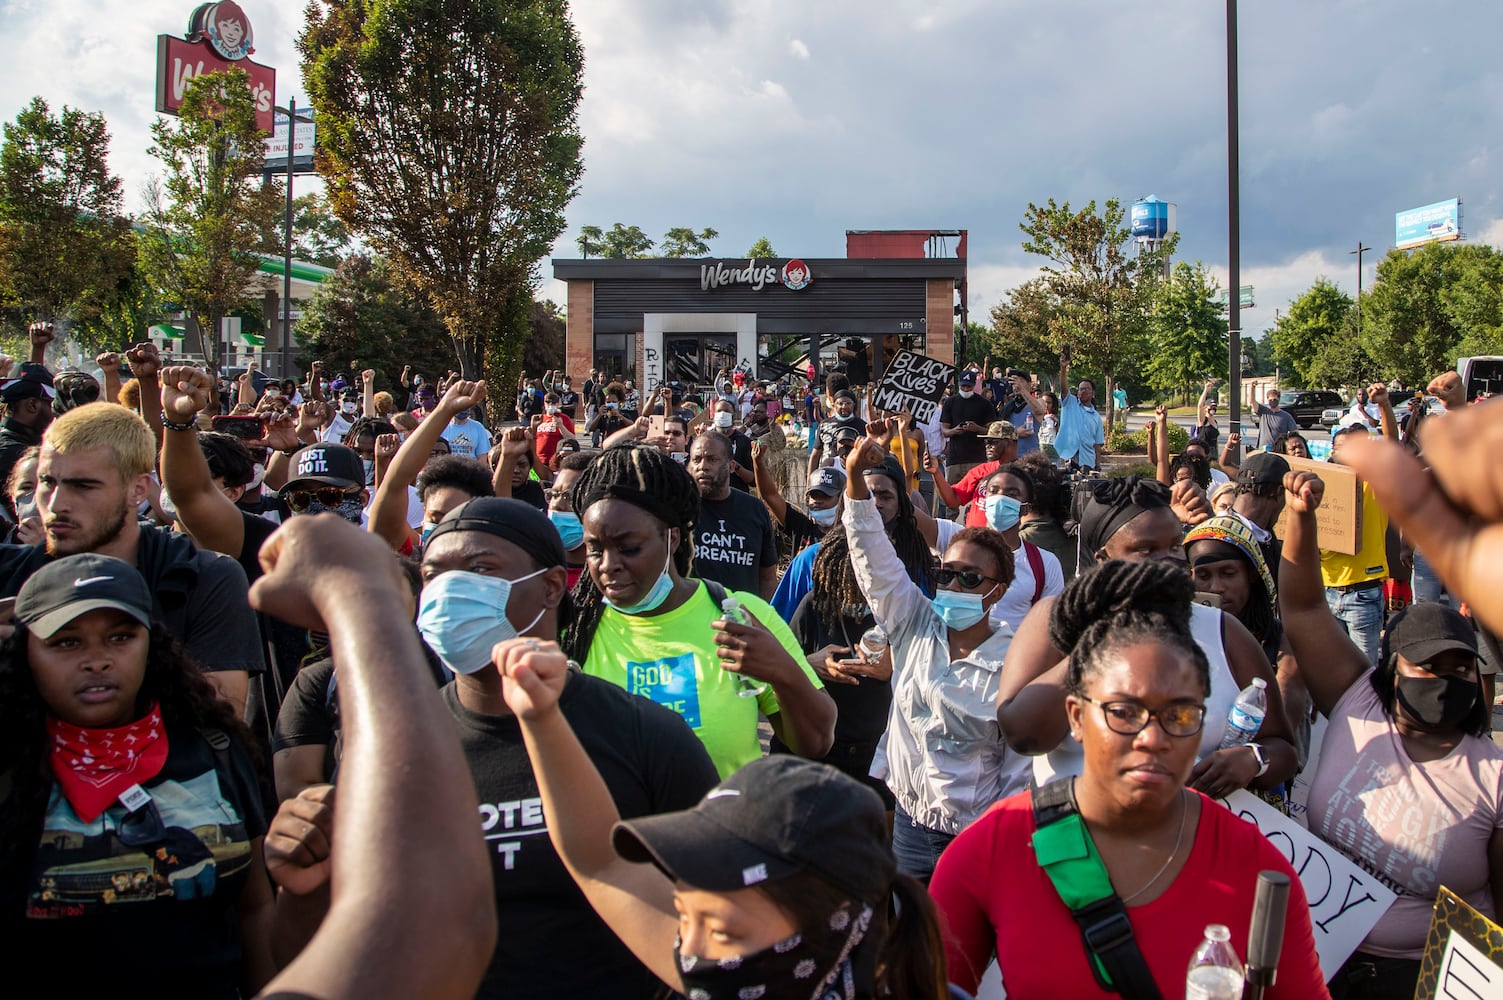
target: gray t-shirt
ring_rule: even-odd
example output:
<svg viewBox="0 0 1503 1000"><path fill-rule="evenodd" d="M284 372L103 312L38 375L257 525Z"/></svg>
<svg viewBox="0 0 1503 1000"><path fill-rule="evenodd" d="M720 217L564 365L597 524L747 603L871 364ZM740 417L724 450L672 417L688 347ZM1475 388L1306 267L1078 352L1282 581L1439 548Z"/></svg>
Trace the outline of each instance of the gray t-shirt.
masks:
<svg viewBox="0 0 1503 1000"><path fill-rule="evenodd" d="M1266 449L1275 440L1283 434L1297 431L1297 423L1290 413L1281 409L1272 409L1258 402L1255 406L1255 412L1258 418L1259 435L1258 446Z"/></svg>

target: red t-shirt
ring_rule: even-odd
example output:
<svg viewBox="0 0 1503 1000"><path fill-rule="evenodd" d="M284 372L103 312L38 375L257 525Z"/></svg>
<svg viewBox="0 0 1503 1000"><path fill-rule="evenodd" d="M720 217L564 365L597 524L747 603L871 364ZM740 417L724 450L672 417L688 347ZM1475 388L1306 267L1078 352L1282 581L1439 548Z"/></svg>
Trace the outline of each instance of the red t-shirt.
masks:
<svg viewBox="0 0 1503 1000"><path fill-rule="evenodd" d="M1036 861L1030 843L1034 828L1030 793L1023 792L998 803L958 836L941 856L929 887L945 927L949 980L972 993L995 952L1009 999L1113 997L1099 988L1090 969L1079 927ZM1170 888L1153 902L1127 908L1136 941L1163 996L1183 996L1188 965L1209 924L1226 924L1239 957L1245 957L1257 872L1266 869L1282 871L1292 879L1284 942L1275 985L1265 995L1270 999L1328 997L1314 942L1306 897L1290 863L1255 827L1201 795L1201 814L1190 856Z"/></svg>
<svg viewBox="0 0 1503 1000"><path fill-rule="evenodd" d="M544 416L536 431L536 450L540 461L545 465L551 463L559 445L564 438L575 433L574 423L568 416L561 414Z"/></svg>
<svg viewBox="0 0 1503 1000"><path fill-rule="evenodd" d="M987 527L985 514L980 503L974 502L981 483L995 473L1001 466L1001 462L989 461L976 466L967 472L965 476L952 487L960 503L969 505L965 523L965 527Z"/></svg>

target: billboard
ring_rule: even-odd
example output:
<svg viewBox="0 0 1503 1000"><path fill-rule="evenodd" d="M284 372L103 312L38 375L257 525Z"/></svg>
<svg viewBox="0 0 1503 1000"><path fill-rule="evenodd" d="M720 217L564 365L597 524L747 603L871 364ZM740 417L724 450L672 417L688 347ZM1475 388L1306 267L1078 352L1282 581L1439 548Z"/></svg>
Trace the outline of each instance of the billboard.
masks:
<svg viewBox="0 0 1503 1000"><path fill-rule="evenodd" d="M301 116L306 111L311 113L312 109L298 108L299 119L295 129L292 165L295 173L314 172L313 158L316 139L316 123L302 121ZM272 136L265 141L265 167L268 172L285 172L288 152L288 124L286 115L278 110L275 117L275 130Z"/></svg>
<svg viewBox="0 0 1503 1000"><path fill-rule="evenodd" d="M1460 240L1459 199L1452 199L1397 213L1395 217L1395 248L1406 249L1432 242Z"/></svg>

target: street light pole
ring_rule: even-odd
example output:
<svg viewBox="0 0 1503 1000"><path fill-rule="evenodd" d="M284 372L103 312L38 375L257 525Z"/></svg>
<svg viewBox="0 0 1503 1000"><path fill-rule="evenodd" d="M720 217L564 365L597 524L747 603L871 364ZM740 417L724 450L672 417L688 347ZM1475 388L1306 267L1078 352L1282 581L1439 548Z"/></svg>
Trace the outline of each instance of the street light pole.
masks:
<svg viewBox="0 0 1503 1000"><path fill-rule="evenodd" d="M274 107L274 111L284 114L288 118L287 154L285 166L286 172L284 275L281 306L282 310L282 375L283 379L292 377L290 325L290 288L293 230L293 178L296 123L312 123L312 117L299 117L294 97L290 98L288 108Z"/></svg>
<svg viewBox="0 0 1503 1000"><path fill-rule="evenodd" d="M1237 0L1226 0L1227 82L1228 225L1228 252L1229 274L1228 308L1229 322L1229 354L1230 432L1241 435L1241 385L1240 266L1239 151L1237 29Z"/></svg>
<svg viewBox="0 0 1503 1000"><path fill-rule="evenodd" d="M1358 263L1356 308L1357 316L1357 330L1359 338L1362 331L1361 314L1362 278L1362 255L1374 248L1364 246L1360 240L1357 249L1348 252L1349 254L1356 255Z"/></svg>

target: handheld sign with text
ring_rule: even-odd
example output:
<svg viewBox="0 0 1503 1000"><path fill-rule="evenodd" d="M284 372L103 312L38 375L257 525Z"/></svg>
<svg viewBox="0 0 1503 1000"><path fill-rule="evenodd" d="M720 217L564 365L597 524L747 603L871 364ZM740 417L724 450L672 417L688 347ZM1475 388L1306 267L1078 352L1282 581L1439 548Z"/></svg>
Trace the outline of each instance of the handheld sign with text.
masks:
<svg viewBox="0 0 1503 1000"><path fill-rule="evenodd" d="M900 350L893 357L870 401L872 408L895 413L905 411L912 412L916 423L927 423L932 420L943 394L955 371L955 366L908 350Z"/></svg>
<svg viewBox="0 0 1503 1000"><path fill-rule="evenodd" d="M1321 504L1316 513L1319 548L1353 556L1360 550L1362 541L1362 482L1351 469L1328 462L1309 460L1293 456L1284 456L1293 471L1307 471L1315 473L1325 485ZM1286 534L1287 509L1273 527L1274 534L1282 540Z"/></svg>
<svg viewBox="0 0 1503 1000"><path fill-rule="evenodd" d="M1297 873L1309 905L1311 922L1322 971L1329 981L1395 900L1395 893L1351 861L1337 849L1247 791L1240 790L1227 797L1223 803L1240 818L1254 824L1274 846L1281 851Z"/></svg>
<svg viewBox="0 0 1503 1000"><path fill-rule="evenodd" d="M1443 998L1492 999L1503 998L1503 927L1469 905L1442 885L1439 891L1421 962L1421 969L1414 1000L1439 1000Z"/></svg>

